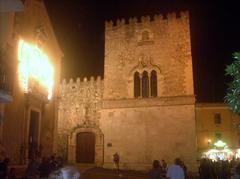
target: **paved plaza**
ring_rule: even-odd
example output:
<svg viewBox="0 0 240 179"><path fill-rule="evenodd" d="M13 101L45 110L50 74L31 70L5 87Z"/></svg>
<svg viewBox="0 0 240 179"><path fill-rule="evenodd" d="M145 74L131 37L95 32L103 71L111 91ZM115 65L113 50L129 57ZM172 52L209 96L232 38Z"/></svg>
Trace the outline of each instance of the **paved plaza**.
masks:
<svg viewBox="0 0 240 179"><path fill-rule="evenodd" d="M148 178L147 173L138 172L132 171L122 171L121 170L120 175L117 175L116 171L107 169L97 168L93 168L91 169L85 170L81 175L81 179L118 179L116 178L123 179L146 179Z"/></svg>
<svg viewBox="0 0 240 179"><path fill-rule="evenodd" d="M120 177L119 174L118 176L115 170L106 169L100 168L92 168L81 172L81 178L82 179L148 179L148 175L147 172L131 171L123 171L119 172L121 173ZM198 179L198 177L190 177L187 179ZM81 169L79 170L81 171Z"/></svg>
<svg viewBox="0 0 240 179"><path fill-rule="evenodd" d="M82 166L74 166L77 167L81 174L81 175L80 179L148 179L148 175L147 171L136 171L122 170L120 171L120 175L117 174L116 170L100 168L96 167ZM25 175L26 166L14 166L14 167L16 170L17 178L21 178L22 177ZM189 177L186 179L198 179L198 177Z"/></svg>

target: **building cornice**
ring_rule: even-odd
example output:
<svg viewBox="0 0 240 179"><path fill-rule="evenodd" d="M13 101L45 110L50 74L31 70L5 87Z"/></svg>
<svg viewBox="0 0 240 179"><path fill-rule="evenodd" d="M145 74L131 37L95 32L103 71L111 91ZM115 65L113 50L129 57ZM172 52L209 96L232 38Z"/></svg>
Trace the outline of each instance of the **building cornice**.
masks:
<svg viewBox="0 0 240 179"><path fill-rule="evenodd" d="M145 107L167 106L186 105L194 105L195 103L195 96L191 95L187 96L179 96L167 97L149 98L130 99L120 99L116 100L104 99L103 98L102 109L124 108L128 108Z"/></svg>

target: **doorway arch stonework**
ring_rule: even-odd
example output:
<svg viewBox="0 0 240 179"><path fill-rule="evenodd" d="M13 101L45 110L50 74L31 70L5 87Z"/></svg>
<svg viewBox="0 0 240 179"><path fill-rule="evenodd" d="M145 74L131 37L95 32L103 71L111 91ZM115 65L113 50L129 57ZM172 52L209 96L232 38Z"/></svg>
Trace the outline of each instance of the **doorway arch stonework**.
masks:
<svg viewBox="0 0 240 179"><path fill-rule="evenodd" d="M68 162L75 164L77 164L76 156L77 138L77 134L85 132L93 133L95 136L95 160L94 164L99 167L103 166L103 161L104 163L103 157L104 159L104 152L103 154L104 148L104 136L102 132L99 128L92 128L80 127L76 129L69 135L68 144Z"/></svg>

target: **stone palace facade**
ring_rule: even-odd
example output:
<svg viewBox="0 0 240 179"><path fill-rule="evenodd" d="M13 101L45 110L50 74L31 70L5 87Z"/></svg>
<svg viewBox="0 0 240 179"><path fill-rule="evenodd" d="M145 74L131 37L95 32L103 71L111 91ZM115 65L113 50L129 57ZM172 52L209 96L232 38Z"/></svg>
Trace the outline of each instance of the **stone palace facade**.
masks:
<svg viewBox="0 0 240 179"><path fill-rule="evenodd" d="M104 81L100 78L87 80L86 78L82 80L78 79L67 82L64 79L59 88L59 100L57 130L58 136L57 151L71 163L90 163L108 168L113 168L113 153L118 152L120 156L120 167L126 169L146 170L150 168L154 159L165 159L168 163L172 163L175 157L179 157L184 161L190 171L196 170L196 158L197 154L195 123L195 98L194 94L189 19L187 11L179 14L156 15L151 20L149 16L140 19L130 18L127 22L118 19L116 23L110 22L105 23L105 52Z"/></svg>

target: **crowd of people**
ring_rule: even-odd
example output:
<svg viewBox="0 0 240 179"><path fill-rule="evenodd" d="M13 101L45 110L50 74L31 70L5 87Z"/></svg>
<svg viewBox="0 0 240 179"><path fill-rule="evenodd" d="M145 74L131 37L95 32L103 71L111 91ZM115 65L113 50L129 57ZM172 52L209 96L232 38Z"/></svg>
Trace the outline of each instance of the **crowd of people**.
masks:
<svg viewBox="0 0 240 179"><path fill-rule="evenodd" d="M200 160L199 173L200 179L240 179L240 160L238 159L233 159L229 161L227 160L223 160L213 161L209 159L205 158L204 158Z"/></svg>
<svg viewBox="0 0 240 179"><path fill-rule="evenodd" d="M33 157L29 162L26 172L26 177L29 178L35 178L38 176L41 178L47 178L50 174L52 172L62 167L62 161L60 157L58 158L54 155L53 155L49 157Z"/></svg>
<svg viewBox="0 0 240 179"><path fill-rule="evenodd" d="M55 153L54 155L47 157L34 157L30 160L26 169L26 170L21 178L22 179L77 179L81 176L80 175L79 171L75 168L70 166L63 166L63 159L60 157L56 157ZM0 179L16 179L20 177L16 175L16 170L15 168L11 168L9 169L8 165L10 160L8 159L10 158L6 158L0 161Z"/></svg>
<svg viewBox="0 0 240 179"><path fill-rule="evenodd" d="M161 163L159 160L155 160L154 159L152 168L149 173L149 179L162 179L166 178L173 179L185 179L187 176L187 168L183 161L178 158L176 158L173 165L168 166L165 160L161 160Z"/></svg>
<svg viewBox="0 0 240 179"><path fill-rule="evenodd" d="M63 158L53 155L49 157L34 157L29 161L28 166L22 179L39 179L37 178L43 179L47 178L54 179L76 179L80 178L80 172L75 168L70 166L66 167L63 166ZM227 161L222 160L214 161L206 158L200 159L199 172L199 179L240 179L240 159L232 159L231 161L225 160ZM149 172L149 179L187 179L187 168L182 159L176 158L173 165L168 165L165 160L153 160L152 168ZM8 170L9 158L5 158L0 160L0 179L15 179L17 178L14 167ZM122 176L119 170L119 166L120 158L118 153L113 154L113 160L119 176Z"/></svg>
<svg viewBox="0 0 240 179"><path fill-rule="evenodd" d="M199 178L202 179L240 179L240 161L239 159L225 160L221 160L215 161L205 158L204 158L200 160L199 171ZM175 164L168 166L164 160L163 159L160 163L157 159L153 161L153 166L149 173L149 179L162 179L166 178L169 179L184 179L188 178L187 173L187 168L184 163L184 162L179 159L179 158L175 158Z"/></svg>

